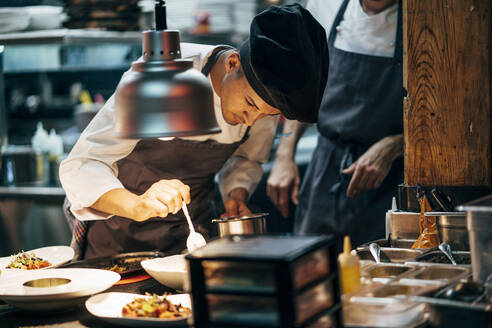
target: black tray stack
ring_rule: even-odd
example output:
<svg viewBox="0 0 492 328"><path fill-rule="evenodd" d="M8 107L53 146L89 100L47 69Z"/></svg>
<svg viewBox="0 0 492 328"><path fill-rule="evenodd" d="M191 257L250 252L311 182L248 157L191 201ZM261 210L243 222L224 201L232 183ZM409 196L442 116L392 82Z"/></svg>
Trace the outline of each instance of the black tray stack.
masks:
<svg viewBox="0 0 492 328"><path fill-rule="evenodd" d="M334 238L330 236L230 236L212 242L200 249L186 256L190 269L194 322L196 328L215 327L229 328L234 327L297 327L301 328L342 327L341 309Z"/></svg>

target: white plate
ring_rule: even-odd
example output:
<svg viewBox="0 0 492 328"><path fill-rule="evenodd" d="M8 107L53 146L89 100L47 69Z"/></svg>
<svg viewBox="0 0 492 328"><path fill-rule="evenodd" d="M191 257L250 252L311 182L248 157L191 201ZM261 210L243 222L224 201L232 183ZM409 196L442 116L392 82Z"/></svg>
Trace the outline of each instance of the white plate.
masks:
<svg viewBox="0 0 492 328"><path fill-rule="evenodd" d="M133 301L137 297L144 297L142 295L127 293L112 292L95 295L89 298L85 303L86 308L92 315L112 324L139 327L178 327L187 326L191 316L186 318L174 319L144 318L135 318L123 317L121 313L123 306ZM167 299L174 304L181 304L184 306L191 308L191 300L189 294L178 294L167 296Z"/></svg>
<svg viewBox="0 0 492 328"><path fill-rule="evenodd" d="M147 273L159 282L167 287L177 290L188 290L188 270L185 255L176 255L159 258L156 258L142 261L141 265Z"/></svg>
<svg viewBox="0 0 492 328"><path fill-rule="evenodd" d="M51 263L51 266L42 269L47 269L56 267L68 262L72 259L74 255L74 251L71 247L67 246L48 246L24 252L27 253L34 253L38 257L48 261ZM0 268L1 272L0 277L1 282L5 276L10 276L17 273L27 271L32 271L34 270L11 269L6 268L17 254L14 255L0 258Z"/></svg>
<svg viewBox="0 0 492 328"><path fill-rule="evenodd" d="M84 300L88 296L101 292L109 288L115 283L120 280L120 274L106 270L79 268L68 268L66 269L54 269L25 271L21 274L11 277L7 280L3 280L0 284L0 299L17 307L30 311L52 310L69 307ZM43 286L34 286L34 281ZM45 284L49 282L51 286Z"/></svg>

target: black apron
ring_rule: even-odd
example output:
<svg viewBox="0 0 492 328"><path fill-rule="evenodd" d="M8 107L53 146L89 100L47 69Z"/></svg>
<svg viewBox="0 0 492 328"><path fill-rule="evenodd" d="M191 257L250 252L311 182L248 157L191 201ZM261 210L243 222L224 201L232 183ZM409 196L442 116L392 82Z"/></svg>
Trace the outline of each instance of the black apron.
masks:
<svg viewBox="0 0 492 328"><path fill-rule="evenodd" d="M378 190L370 190L355 198L346 198L346 192L352 175L342 175L341 170L347 168L365 152L373 144L386 136L403 133L403 112L402 103L403 95L401 60L402 56L401 27L401 2L399 6L394 57L390 58L352 53L334 47L336 28L342 20L349 1L345 0L341 6L330 31L328 42L330 59L328 79L320 108L318 124L319 136L316 148L301 185L299 199L299 205L296 212L295 233L335 233L339 238L348 233L354 246L364 242L384 237L385 213L391 206L391 200L397 191L397 185L403 181L403 162L401 158L394 161L391 170Z"/></svg>
<svg viewBox="0 0 492 328"><path fill-rule="evenodd" d="M230 144L219 143L213 140L199 141L185 140L177 138L169 141L163 141L156 139L140 140L130 154L117 162L118 168L118 178L123 184L126 189L136 194L142 194L154 183L162 179L177 179L190 186L191 202L188 208L196 230L204 235L207 240L210 236L212 231L211 220L215 214L211 205L215 192L214 177L239 146L247 139L249 127L241 141ZM140 222L118 216L114 216L109 219L92 221L88 222L85 246L85 258L89 258L127 252L158 250L171 254L179 253L186 248L186 239L189 232L184 213L180 211L176 214L171 213L165 218L156 217ZM227 47L217 47L201 71L208 76L213 65L222 52L231 48Z"/></svg>

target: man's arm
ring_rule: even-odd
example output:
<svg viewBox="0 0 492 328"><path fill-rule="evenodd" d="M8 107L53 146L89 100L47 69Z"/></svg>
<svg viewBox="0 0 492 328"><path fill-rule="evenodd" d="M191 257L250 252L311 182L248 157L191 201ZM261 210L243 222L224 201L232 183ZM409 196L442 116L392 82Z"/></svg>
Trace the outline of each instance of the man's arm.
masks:
<svg viewBox="0 0 492 328"><path fill-rule="evenodd" d="M300 180L297 166L294 159L298 141L301 137L309 124L300 122L295 120L285 120L283 128L283 137L276 151L275 156L274 163L267 182L267 194L274 204L277 206L284 217L289 216L289 194L292 193L291 197L294 204L298 205L298 196Z"/></svg>
<svg viewBox="0 0 492 328"><path fill-rule="evenodd" d="M370 189L377 189L381 184L391 169L392 162L403 154L403 134L388 136L383 138L372 146L353 163L347 168L342 171L343 174L352 175L347 191L347 197L355 197Z"/></svg>
<svg viewBox="0 0 492 328"><path fill-rule="evenodd" d="M267 161L273 144L273 140L278 121L278 117L274 116L269 116L259 120L251 127L249 138L242 144L238 148L231 158L227 161L219 173L218 178L219 185L226 212L221 216L231 216L248 214L250 211L246 205L249 198L253 193L262 176L262 168L261 164Z"/></svg>

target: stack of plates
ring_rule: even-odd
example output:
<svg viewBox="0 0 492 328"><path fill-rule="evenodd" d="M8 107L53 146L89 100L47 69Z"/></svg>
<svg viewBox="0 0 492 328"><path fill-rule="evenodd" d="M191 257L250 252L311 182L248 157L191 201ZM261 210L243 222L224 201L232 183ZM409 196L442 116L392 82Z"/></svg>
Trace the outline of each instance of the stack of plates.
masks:
<svg viewBox="0 0 492 328"><path fill-rule="evenodd" d="M7 33L21 31L26 29L29 25L30 21L30 17L26 9L22 7L5 7L0 9L0 33Z"/></svg>
<svg viewBox="0 0 492 328"><path fill-rule="evenodd" d="M65 4L65 8L68 18L64 23L65 27L78 29L85 28L94 28L110 30L127 31L139 30L140 9L138 5L138 0L115 1L111 0L64 0Z"/></svg>

